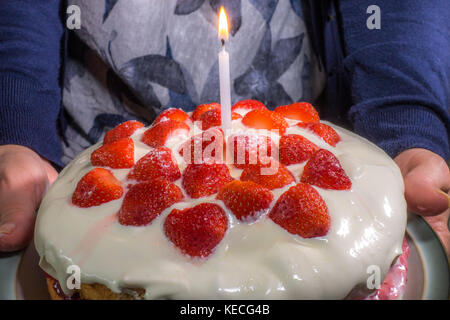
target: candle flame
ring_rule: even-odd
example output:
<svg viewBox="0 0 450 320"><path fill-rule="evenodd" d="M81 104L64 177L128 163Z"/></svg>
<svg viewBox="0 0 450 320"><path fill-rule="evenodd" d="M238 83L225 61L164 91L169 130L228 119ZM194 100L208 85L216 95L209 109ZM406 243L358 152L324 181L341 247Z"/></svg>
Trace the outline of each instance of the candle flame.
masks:
<svg viewBox="0 0 450 320"><path fill-rule="evenodd" d="M228 23L226 14L225 10L223 6L221 6L219 16L219 30L218 35L220 39L224 40L228 40Z"/></svg>

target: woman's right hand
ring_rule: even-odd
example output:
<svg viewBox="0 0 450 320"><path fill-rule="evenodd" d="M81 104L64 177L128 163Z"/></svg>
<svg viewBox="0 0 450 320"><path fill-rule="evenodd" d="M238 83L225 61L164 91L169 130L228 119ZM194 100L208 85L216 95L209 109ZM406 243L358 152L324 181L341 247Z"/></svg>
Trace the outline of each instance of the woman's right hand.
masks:
<svg viewBox="0 0 450 320"><path fill-rule="evenodd" d="M36 215L36 211L49 185L57 178L57 172L48 161L42 158L35 152L29 148L17 145L4 145L0 147L0 252L5 252L18 250L24 248L29 242L33 235L34 224Z"/></svg>

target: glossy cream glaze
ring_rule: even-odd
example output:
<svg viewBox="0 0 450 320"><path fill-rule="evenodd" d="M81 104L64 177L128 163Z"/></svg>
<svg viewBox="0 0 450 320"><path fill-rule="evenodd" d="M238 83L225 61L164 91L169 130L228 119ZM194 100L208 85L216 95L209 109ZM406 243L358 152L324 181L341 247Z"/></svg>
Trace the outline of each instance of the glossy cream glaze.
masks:
<svg viewBox="0 0 450 320"><path fill-rule="evenodd" d="M320 147L328 149L335 154L352 182L352 190L344 191L327 190L315 187L327 204L331 221L330 231L323 237L306 239L290 234L269 219L266 212L258 221L250 224L239 222L215 195L198 199L185 199L162 212L150 225L139 227L122 226L116 220L123 198L92 208L79 208L71 204L71 197L80 178L93 168L90 162L90 154L99 144L84 151L63 170L42 201L38 215L35 233L36 248L40 256L40 266L49 274L58 280L66 294L67 267L74 264L80 266L82 283L102 283L116 293L126 288L145 288L147 299L344 299L355 286L365 285L369 275L366 269L371 265L378 266L384 279L394 258L400 254L406 225L406 205L403 195L403 181L398 167L382 150L366 140L346 130L328 123L339 133L341 140L334 148L309 131L292 125L297 121L288 121L291 125L285 134L295 133L302 135ZM229 220L228 233L207 259L195 259L181 254L164 235L163 222L172 209L191 207L202 202L218 203L226 212ZM191 132L171 139L165 145L173 150L182 173L186 165L177 151L181 145L193 132L191 123ZM132 137L135 143L135 162L152 149L139 141L146 128L137 131ZM298 182L305 163L288 166ZM111 170L118 179L124 181L130 169ZM271 208L280 195L293 184L273 191L275 196ZM247 130L238 119L233 122L233 131ZM229 166L233 177L238 178L241 171ZM174 183L181 187L181 178ZM277 145L279 139L271 135Z"/></svg>

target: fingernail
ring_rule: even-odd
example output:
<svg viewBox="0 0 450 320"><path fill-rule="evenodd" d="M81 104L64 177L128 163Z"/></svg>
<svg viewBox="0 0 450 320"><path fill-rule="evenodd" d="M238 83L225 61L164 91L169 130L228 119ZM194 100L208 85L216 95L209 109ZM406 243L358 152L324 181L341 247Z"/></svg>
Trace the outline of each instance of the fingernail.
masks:
<svg viewBox="0 0 450 320"><path fill-rule="evenodd" d="M10 234L15 228L16 227L14 223L4 223L6 224L0 225L0 237L7 234Z"/></svg>

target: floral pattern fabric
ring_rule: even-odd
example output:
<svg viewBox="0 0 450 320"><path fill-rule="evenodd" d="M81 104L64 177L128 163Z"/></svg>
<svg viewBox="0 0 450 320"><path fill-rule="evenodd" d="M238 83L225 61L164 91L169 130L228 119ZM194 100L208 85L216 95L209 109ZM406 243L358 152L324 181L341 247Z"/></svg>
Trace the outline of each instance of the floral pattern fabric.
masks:
<svg viewBox="0 0 450 320"><path fill-rule="evenodd" d="M68 57L66 62L63 97L64 112L67 123L64 130L64 162L68 162L82 150L101 139L106 131L125 120L136 119L149 124L164 108L179 107L191 112L199 103L219 102L219 75L217 54L221 48L217 35L217 16L220 6L224 5L230 24L230 38L226 45L230 58L232 89L232 103L245 99L257 99L272 109L279 105L287 104L297 101L313 101L322 91L325 79L319 60L313 53L308 37L299 0L97 0L74 0L68 2L79 6L81 11L81 29L70 36Z"/></svg>

